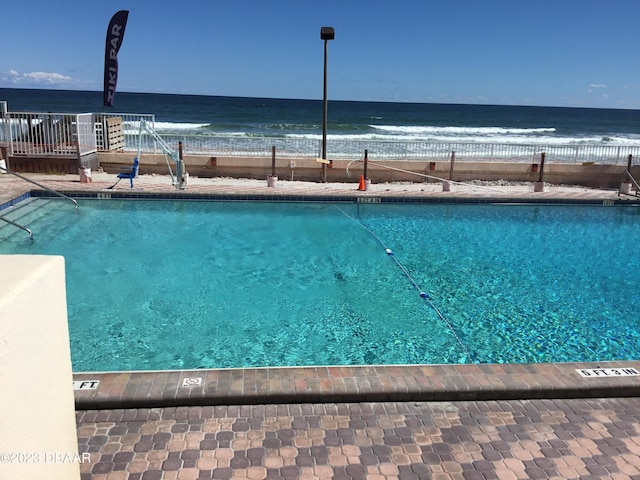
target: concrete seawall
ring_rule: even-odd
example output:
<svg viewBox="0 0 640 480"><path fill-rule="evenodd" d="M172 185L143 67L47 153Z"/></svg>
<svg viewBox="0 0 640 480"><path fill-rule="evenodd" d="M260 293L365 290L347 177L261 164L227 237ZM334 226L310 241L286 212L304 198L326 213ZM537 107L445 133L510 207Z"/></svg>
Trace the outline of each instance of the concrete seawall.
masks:
<svg viewBox="0 0 640 480"><path fill-rule="evenodd" d="M535 182L540 178L540 163L509 162L478 162L456 161L451 173L451 162L409 161L386 160L382 163L372 159L368 166L367 177L376 183L397 181L430 182L446 179L457 181L481 180L488 181L502 180ZM588 163L545 163L543 170L543 181L552 184L578 185L595 188L619 188L621 183L626 180L626 165L605 165ZM224 177L266 179L272 172L272 158L262 157L232 157L196 155L185 155L184 159L189 175L205 178ZM313 158L287 158L276 158L276 176L281 179L307 181L320 181L322 165ZM364 165L362 161L335 160L327 170L327 182L357 182L362 174ZM107 173L118 173L121 167L132 165L136 153L99 153L99 164ZM142 154L140 161L140 174L168 174L167 162L163 154ZM637 178L640 174L640 165L635 165L630 172ZM175 173L174 161L168 160Z"/></svg>

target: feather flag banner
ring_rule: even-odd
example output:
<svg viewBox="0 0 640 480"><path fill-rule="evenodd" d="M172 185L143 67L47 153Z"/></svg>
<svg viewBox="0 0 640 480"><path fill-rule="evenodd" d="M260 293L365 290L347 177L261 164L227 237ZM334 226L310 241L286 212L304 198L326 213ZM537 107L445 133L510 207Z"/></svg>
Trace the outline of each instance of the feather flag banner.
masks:
<svg viewBox="0 0 640 480"><path fill-rule="evenodd" d="M105 51L104 74L104 80L103 103L104 107L112 107L114 100L118 76L118 61L117 56L122 44L129 12L125 10L120 10L112 17L107 30Z"/></svg>

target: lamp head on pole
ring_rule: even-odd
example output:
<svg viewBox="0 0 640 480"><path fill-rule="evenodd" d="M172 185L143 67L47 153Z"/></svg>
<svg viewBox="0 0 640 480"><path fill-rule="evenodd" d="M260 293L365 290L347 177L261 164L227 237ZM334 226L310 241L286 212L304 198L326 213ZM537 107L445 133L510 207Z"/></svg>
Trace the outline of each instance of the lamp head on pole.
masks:
<svg viewBox="0 0 640 480"><path fill-rule="evenodd" d="M335 37L335 32L333 27L321 27L321 40L333 40Z"/></svg>

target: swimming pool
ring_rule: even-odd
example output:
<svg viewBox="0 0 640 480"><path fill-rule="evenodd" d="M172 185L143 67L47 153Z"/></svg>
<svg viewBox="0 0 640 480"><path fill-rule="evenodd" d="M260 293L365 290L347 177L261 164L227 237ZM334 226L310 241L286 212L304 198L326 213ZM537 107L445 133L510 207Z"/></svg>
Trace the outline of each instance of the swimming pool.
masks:
<svg viewBox="0 0 640 480"><path fill-rule="evenodd" d="M0 227L0 253L37 253L66 256L68 312L74 372L272 366L496 362L520 363L638 359L640 336L637 327L637 273L640 262L633 249L640 230L640 211L637 207L464 204L390 204L125 200L80 200L80 215L71 214L57 199L31 199L9 212L33 230L37 241L32 246L22 231Z"/></svg>

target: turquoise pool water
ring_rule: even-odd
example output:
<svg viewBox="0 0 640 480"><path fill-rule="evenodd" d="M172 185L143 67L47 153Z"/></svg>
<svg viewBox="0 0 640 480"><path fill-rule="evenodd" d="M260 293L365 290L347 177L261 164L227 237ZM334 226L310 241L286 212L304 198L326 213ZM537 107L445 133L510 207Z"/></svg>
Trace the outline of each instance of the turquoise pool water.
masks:
<svg viewBox="0 0 640 480"><path fill-rule="evenodd" d="M597 361L640 358L638 312L640 208L603 206L356 204L117 200L80 200L79 215L59 200L32 199L2 214L31 227L37 240L32 246L24 232L10 227L0 227L0 253L36 253L66 256L68 313L74 371L101 371L302 365Z"/></svg>

